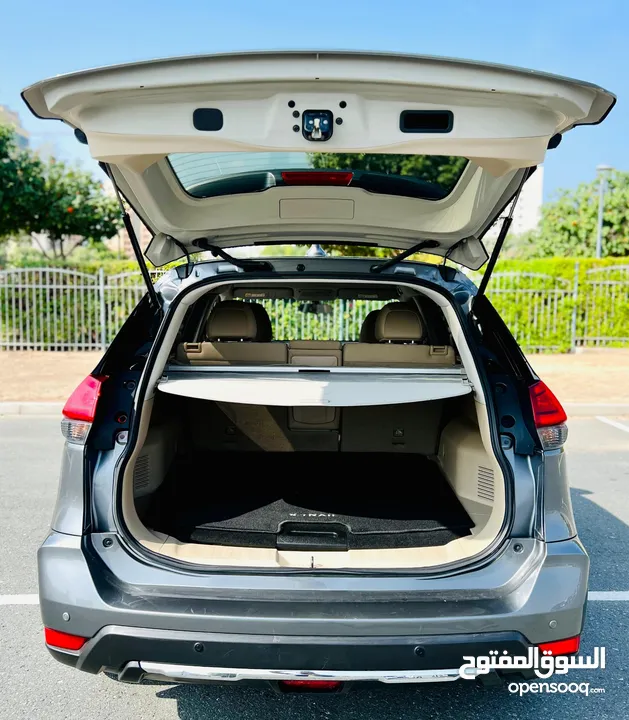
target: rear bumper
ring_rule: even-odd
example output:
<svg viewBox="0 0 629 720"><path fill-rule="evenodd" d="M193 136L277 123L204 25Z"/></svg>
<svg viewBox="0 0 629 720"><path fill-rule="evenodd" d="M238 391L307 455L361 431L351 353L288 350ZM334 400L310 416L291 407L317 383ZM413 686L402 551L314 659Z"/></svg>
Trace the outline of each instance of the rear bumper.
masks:
<svg viewBox="0 0 629 720"><path fill-rule="evenodd" d="M521 634L496 632L442 636L381 637L359 638L355 637L255 636L155 630L151 629L110 626L101 630L79 652L71 653L49 648L54 657L69 665L91 673L105 671L116 675L119 680L138 683L144 679L184 682L235 682L297 680L337 680L345 682L419 683L457 680L464 656L487 655L490 650L506 651L511 655L526 655L529 644Z"/></svg>
<svg viewBox="0 0 629 720"><path fill-rule="evenodd" d="M216 683L229 683L234 682L249 683L259 681L264 681L272 683L286 681L315 681L354 682L379 682L387 684L400 684L455 681L461 677L457 669L388 671L313 671L219 668L149 663L137 663L137 668L142 675L142 679L173 682ZM121 674L121 680L136 668L130 663Z"/></svg>
<svg viewBox="0 0 629 720"><path fill-rule="evenodd" d="M238 573L196 575L151 567L137 561L118 545L53 533L47 538L38 555L41 612L45 627L91 639L76 654L49 649L58 660L88 672L110 671L125 681L139 681L145 677L186 681L269 681L268 674L289 674L288 679L308 679L312 672L361 673L361 680L416 682L453 679L465 655L486 655L489 649L524 655L530 645L575 636L581 633L587 596L588 558L578 539L549 544L521 538L485 568L448 577L378 576L305 574L261 575Z"/></svg>

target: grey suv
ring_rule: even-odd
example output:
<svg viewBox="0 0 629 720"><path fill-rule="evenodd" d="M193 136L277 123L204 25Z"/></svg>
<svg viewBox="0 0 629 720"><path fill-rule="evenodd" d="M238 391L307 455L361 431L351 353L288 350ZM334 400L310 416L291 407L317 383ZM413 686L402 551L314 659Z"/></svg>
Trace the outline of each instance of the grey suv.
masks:
<svg viewBox="0 0 629 720"><path fill-rule="evenodd" d="M524 656L532 649L577 653L587 597L588 559L574 527L564 456L567 416L553 394L536 375L485 294L522 186L567 130L602 121L616 99L590 83L500 66L410 56L303 52L191 57L93 70L44 81L24 91L24 99L38 117L62 119L88 147L112 181L148 290L92 374L83 381L63 408L62 430L66 440L58 498L49 535L39 551L39 589L47 646L59 661L92 673L104 671L122 681L267 682L282 691L337 691L353 682L411 683L458 680L463 658L497 652ZM132 209L153 234L145 256L156 266L169 268L154 285L127 210ZM354 246L357 257L333 257L336 246ZM465 274L488 265L477 286ZM487 683L508 672L496 669L478 678ZM490 256L484 242L498 224ZM272 245L285 247L278 257L267 254Z"/></svg>

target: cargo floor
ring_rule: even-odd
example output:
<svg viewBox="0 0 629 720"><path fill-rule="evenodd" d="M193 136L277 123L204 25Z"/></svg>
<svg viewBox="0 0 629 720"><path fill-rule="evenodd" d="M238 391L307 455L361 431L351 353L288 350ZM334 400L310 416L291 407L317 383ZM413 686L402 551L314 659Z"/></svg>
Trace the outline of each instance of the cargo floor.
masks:
<svg viewBox="0 0 629 720"><path fill-rule="evenodd" d="M329 550L399 548L443 545L459 537L469 535L473 523L435 463L422 455L383 453L221 453L176 459L165 482L153 499L144 520L148 526L186 542L208 544L302 550Z"/></svg>

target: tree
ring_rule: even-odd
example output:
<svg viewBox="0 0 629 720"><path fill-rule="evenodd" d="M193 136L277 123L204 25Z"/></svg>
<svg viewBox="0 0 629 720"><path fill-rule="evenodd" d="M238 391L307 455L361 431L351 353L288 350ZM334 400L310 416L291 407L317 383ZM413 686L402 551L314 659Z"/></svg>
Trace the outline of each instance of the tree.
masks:
<svg viewBox="0 0 629 720"><path fill-rule="evenodd" d="M36 235L44 235L49 238L52 257L63 260L79 246L102 241L115 235L122 225L121 211L117 200L105 193L102 184L89 173L52 159L46 164L31 150L22 150L17 147L12 129L0 126L0 237L27 234L34 238L45 256L51 257Z"/></svg>
<svg viewBox="0 0 629 720"><path fill-rule="evenodd" d="M319 169L350 169L400 175L412 176L443 187L446 192L451 192L467 162L465 158L449 156L441 156L421 155L350 153L313 153L308 156L313 167Z"/></svg>
<svg viewBox="0 0 629 720"><path fill-rule="evenodd" d="M117 198L106 195L102 184L89 173L69 166L59 161L51 160L44 168L45 192L41 199L46 205L39 214L38 232L46 234L51 242L52 252L55 258L65 259L73 250L87 242L100 242L115 235L122 225L121 210Z"/></svg>
<svg viewBox="0 0 629 720"><path fill-rule="evenodd" d="M599 192L599 179L592 182L580 184L576 189L560 191L555 199L542 207L542 217L538 230L527 237L527 244L532 245L536 257L560 256L571 257L591 257L595 255L598 220ZM629 172L614 171L607 179L607 185L604 197L602 248L604 256L629 256Z"/></svg>
<svg viewBox="0 0 629 720"><path fill-rule="evenodd" d="M364 170L373 172L411 176L439 185L448 193L454 188L467 162L465 158L450 156L353 153L311 153L308 158L315 169L343 169ZM369 246L343 245L334 245L325 249L335 255L373 257L390 257L400 252L391 249ZM411 259L434 259L434 256L424 256L415 256Z"/></svg>
<svg viewBox="0 0 629 720"><path fill-rule="evenodd" d="M17 235L25 231L30 232L29 228L32 224L34 208L40 207L40 199L45 191L45 184L42 161L30 151L20 149L15 142L15 134L11 127L0 124L0 239Z"/></svg>

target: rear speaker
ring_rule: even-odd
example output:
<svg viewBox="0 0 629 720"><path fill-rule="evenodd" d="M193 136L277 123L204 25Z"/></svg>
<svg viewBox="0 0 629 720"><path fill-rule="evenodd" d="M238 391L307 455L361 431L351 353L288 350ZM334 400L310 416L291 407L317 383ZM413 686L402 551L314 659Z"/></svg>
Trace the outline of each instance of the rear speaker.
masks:
<svg viewBox="0 0 629 720"><path fill-rule="evenodd" d="M401 112L400 117L400 130L405 133L450 133L453 127L453 112L446 110L406 110Z"/></svg>

